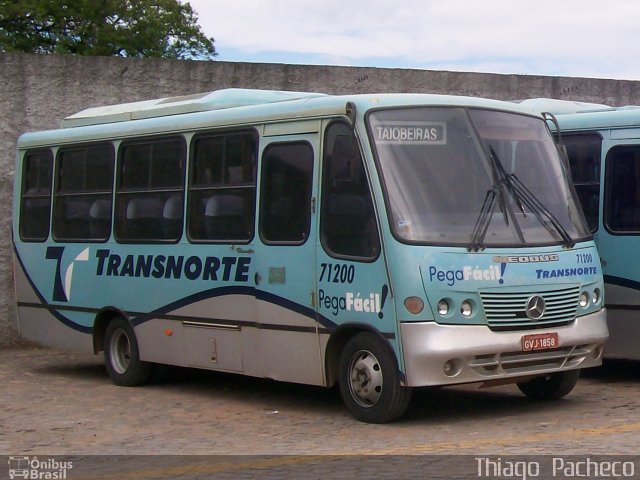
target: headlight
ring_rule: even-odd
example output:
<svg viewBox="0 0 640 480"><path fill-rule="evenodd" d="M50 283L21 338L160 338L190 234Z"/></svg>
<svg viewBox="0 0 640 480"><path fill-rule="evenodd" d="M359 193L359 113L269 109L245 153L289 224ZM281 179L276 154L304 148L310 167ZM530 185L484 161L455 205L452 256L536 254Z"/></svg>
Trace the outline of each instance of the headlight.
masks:
<svg viewBox="0 0 640 480"><path fill-rule="evenodd" d="M462 315L466 317L468 317L472 315L473 311L472 303L468 300L466 300L462 302L460 310Z"/></svg>
<svg viewBox="0 0 640 480"><path fill-rule="evenodd" d="M588 296L587 292L582 292L579 298L579 303L580 307L584 308L588 306L589 302L589 294Z"/></svg>
<svg viewBox="0 0 640 480"><path fill-rule="evenodd" d="M438 302L437 307L438 314L442 316L446 316L449 312L450 307L448 301L444 299L443 299Z"/></svg>

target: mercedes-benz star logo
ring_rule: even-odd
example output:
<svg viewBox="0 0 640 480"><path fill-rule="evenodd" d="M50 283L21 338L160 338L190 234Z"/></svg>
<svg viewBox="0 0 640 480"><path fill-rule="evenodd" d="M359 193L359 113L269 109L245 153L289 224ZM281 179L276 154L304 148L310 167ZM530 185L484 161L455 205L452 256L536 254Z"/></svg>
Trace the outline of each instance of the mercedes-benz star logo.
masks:
<svg viewBox="0 0 640 480"><path fill-rule="evenodd" d="M525 312L526 312L527 317L533 320L537 320L541 319L545 312L545 302L544 298L538 295L534 295L527 300L526 308Z"/></svg>

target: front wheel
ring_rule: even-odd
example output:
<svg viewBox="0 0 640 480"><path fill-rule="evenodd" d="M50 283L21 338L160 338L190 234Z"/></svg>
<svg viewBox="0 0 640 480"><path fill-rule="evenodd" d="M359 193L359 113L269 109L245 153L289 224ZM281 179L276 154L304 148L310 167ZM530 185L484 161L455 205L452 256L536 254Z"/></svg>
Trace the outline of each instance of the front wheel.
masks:
<svg viewBox="0 0 640 480"><path fill-rule="evenodd" d="M146 383L150 377L152 369L152 364L140 360L137 340L133 329L127 321L121 317L117 317L111 321L107 327L104 339L104 352L106 368L112 380L116 385L125 386L137 386Z"/></svg>
<svg viewBox="0 0 640 480"><path fill-rule="evenodd" d="M580 375L580 369L551 373L547 375L535 378L531 380L517 384L518 387L526 396L535 400L557 400L565 396L571 392L577 383Z"/></svg>
<svg viewBox="0 0 640 480"><path fill-rule="evenodd" d="M340 357L339 385L342 398L347 408L358 420L369 423L386 423L399 418L406 412L411 396L411 389L400 384L400 377L395 360L388 347L375 335L369 332L362 332L350 339L345 346Z"/></svg>

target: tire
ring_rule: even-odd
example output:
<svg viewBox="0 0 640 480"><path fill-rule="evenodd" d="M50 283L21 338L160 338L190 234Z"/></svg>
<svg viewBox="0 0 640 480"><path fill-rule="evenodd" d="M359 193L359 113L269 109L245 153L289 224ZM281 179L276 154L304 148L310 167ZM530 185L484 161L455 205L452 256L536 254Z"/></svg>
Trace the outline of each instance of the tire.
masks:
<svg viewBox="0 0 640 480"><path fill-rule="evenodd" d="M571 392L575 386L580 376L580 369L552 373L545 376L538 377L528 381L517 384L518 388L529 398L542 401L557 400L565 396Z"/></svg>
<svg viewBox="0 0 640 480"><path fill-rule="evenodd" d="M339 367L339 383L341 395L345 406L355 418L363 422L372 423L386 423L398 419L406 412L411 396L411 388L401 386L399 372L393 355L390 348L379 337L369 332L363 332L356 335L347 342L341 353Z"/></svg>
<svg viewBox="0 0 640 480"><path fill-rule="evenodd" d="M116 385L129 387L141 385L148 381L152 372L152 364L140 360L137 340L132 327L123 317L116 317L109 323L105 332L104 351L105 363L109 376Z"/></svg>

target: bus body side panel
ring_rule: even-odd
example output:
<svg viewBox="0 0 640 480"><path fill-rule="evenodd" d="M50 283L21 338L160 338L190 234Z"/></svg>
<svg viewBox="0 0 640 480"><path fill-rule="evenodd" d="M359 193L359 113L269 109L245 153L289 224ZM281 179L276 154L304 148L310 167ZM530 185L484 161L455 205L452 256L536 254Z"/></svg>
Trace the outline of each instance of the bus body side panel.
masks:
<svg viewBox="0 0 640 480"><path fill-rule="evenodd" d="M639 130L635 128L597 131L603 137L601 161L600 210L598 230L595 234L598 249L602 259L608 312L607 319L610 331L610 340L606 345L604 355L608 358L640 359L640 342L637 335L640 330L640 274L637 267L638 249L640 245L640 232L614 233L605 223L604 212L605 196L609 194L607 190L608 178L607 157L613 148L626 146L635 147L640 152ZM626 175L631 178L635 177L635 171L627 171ZM625 201L619 195L609 201ZM610 192L612 197L618 192Z"/></svg>
<svg viewBox="0 0 640 480"><path fill-rule="evenodd" d="M258 306L262 313L243 316L250 320L231 322L228 314L225 320L205 316L195 317L189 308L174 311L167 315L173 318L153 318L137 326L135 330L140 343L141 357L145 360L160 363L245 374L251 376L309 384L324 385L323 376L320 366L315 322L289 309L261 301ZM251 299L240 295L230 295L224 298L193 305L194 309L208 308L212 310L223 308L240 313L253 303ZM265 321L264 312L271 312L274 321Z"/></svg>
<svg viewBox="0 0 640 480"><path fill-rule="evenodd" d="M14 278L16 291L17 307L16 326L21 336L39 344L67 350L93 352L93 341L90 329L74 329L62 322L61 317L57 318L58 312L48 309L26 274L16 254L14 264Z"/></svg>
<svg viewBox="0 0 640 480"><path fill-rule="evenodd" d="M91 333L86 333L75 330L65 325L56 318L55 313L43 308L33 308L18 306L18 315L20 315L20 334L25 338L44 346L66 350L86 352L93 352L93 338Z"/></svg>
<svg viewBox="0 0 640 480"><path fill-rule="evenodd" d="M256 270L251 256L227 245L190 245L186 243L175 246L100 244L66 244L59 260L47 258L47 250L56 247L42 243L29 243L16 246L16 283L20 333L26 338L48 346L93 352L93 329L96 316L105 308L121 312L134 327L139 345L141 359L145 361L241 373L302 383L324 385L319 355L316 317L301 300L312 301L311 291L297 295L292 291L280 301L263 295L257 308L254 281ZM63 298L55 299L56 286L62 286ZM308 276L312 283L312 270L298 269ZM33 277L27 278L24 270L30 271ZM169 265L182 265L178 270ZM22 258L28 263L23 269Z"/></svg>
<svg viewBox="0 0 640 480"><path fill-rule="evenodd" d="M253 352L242 347L242 341L249 327L240 327L247 321L231 319L251 319L253 312L246 312L254 303L245 295L228 295L220 298L203 300L168 312L160 318L152 318L137 325L135 329L140 345L140 354L143 359L154 362L176 365L233 372L245 372L245 365L255 363L250 356L245 360L244 356ZM225 309L235 315L218 316L221 320L217 322L204 312L208 310L213 312Z"/></svg>

